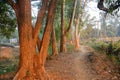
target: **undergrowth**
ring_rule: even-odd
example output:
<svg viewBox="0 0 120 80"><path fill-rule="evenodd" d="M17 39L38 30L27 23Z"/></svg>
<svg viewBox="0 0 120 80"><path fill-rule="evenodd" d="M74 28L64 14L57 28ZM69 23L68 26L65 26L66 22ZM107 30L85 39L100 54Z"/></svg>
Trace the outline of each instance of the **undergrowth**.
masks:
<svg viewBox="0 0 120 80"><path fill-rule="evenodd" d="M1 60L0 61L0 75L5 74L11 72L13 72L17 70L18 60L16 59L3 59Z"/></svg>
<svg viewBox="0 0 120 80"><path fill-rule="evenodd" d="M113 41L107 42L103 41L99 41L93 40L95 41L87 42L87 44L93 48L101 53L106 54L104 55L108 55L107 56L116 66L118 70L119 75L120 73L120 41L114 42Z"/></svg>

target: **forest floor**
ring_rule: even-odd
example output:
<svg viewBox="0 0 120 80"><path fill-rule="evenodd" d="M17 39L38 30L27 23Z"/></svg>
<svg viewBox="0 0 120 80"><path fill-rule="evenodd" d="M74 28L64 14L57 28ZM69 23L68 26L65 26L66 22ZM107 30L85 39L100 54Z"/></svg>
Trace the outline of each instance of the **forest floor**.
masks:
<svg viewBox="0 0 120 80"><path fill-rule="evenodd" d="M48 58L46 64L45 63L45 68L49 75L51 79L52 80L120 80L120 77L119 79L115 70L116 70L116 69L112 62L104 55L96 53L94 50L86 46L81 46L80 50L78 51L73 51L66 53L60 53L59 55L50 57ZM12 77L13 77L14 72L9 72L9 73L2 75L0 73L0 80L13 80L9 78ZM3 65L1 64L0 64L1 67ZM9 51L8 49L7 51Z"/></svg>

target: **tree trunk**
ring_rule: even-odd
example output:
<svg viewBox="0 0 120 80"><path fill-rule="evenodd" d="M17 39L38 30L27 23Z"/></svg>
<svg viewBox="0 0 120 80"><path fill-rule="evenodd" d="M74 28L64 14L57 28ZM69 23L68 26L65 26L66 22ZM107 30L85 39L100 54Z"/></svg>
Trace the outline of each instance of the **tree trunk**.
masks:
<svg viewBox="0 0 120 80"><path fill-rule="evenodd" d="M60 52L64 52L65 54L66 50L66 36L65 35L61 35L61 41L60 48Z"/></svg>
<svg viewBox="0 0 120 80"><path fill-rule="evenodd" d="M32 22L31 13L31 1L29 0L18 0L17 4L15 3L11 0L9 0L10 5L12 6L16 13L18 25L19 38L20 46L20 59L18 72L16 74L13 80L49 80L49 78L44 68L44 65L46 60L48 48L50 37L52 29L52 25L54 20L55 10L57 0L52 0L50 1L49 6L48 11L47 19L44 34L42 40L40 41L37 36L38 36L39 31L37 29L39 29L40 29L40 26L37 26L36 25L34 30L32 27L32 25L31 20ZM43 19L43 17L44 15L46 10L43 9L46 9L45 6L46 5L46 7L49 1L47 0L42 1L45 3L42 7L41 14L38 15L42 16L42 17L38 17L38 20ZM36 46L38 42L39 53L36 52ZM35 23L39 23L39 21ZM36 30L36 26L37 28Z"/></svg>
<svg viewBox="0 0 120 80"><path fill-rule="evenodd" d="M78 18L75 28L75 49L78 50L80 49L80 43L79 45L80 41L80 36L78 30L79 20Z"/></svg>
<svg viewBox="0 0 120 80"><path fill-rule="evenodd" d="M44 80L48 80L49 79L47 74L44 68L44 66L46 59L48 51L49 41L50 41L50 37L52 30L54 20L55 10L57 0L52 0L50 3L50 5L48 11L48 15L46 24L44 34L41 42L40 53L34 57L38 57L33 59L35 59L35 67L34 68L36 73L37 73L36 77L39 77L36 79Z"/></svg>
<svg viewBox="0 0 120 80"><path fill-rule="evenodd" d="M80 49L80 33L78 29L79 29L79 25L82 26L82 24L80 23L83 23L79 21L82 21L81 16L82 18L83 12L81 7L82 5L82 0L80 0L78 1L79 3L79 10L78 8L79 11L78 16L75 23L75 43L74 41L75 45L75 49L78 50ZM84 3L85 5L84 4L83 8L86 6L86 3ZM86 2L87 0L84 1ZM76 1L76 2L77 2L77 1Z"/></svg>
<svg viewBox="0 0 120 80"><path fill-rule="evenodd" d="M35 50L35 49L33 45L32 35L30 34L32 34L32 30L30 26L29 28L29 25L22 25L24 26L19 26L19 32L20 38L19 36L20 40L19 39L20 43L20 56L19 69L15 77L14 76L14 80L20 80L18 79L29 80L33 80L33 72L34 74L33 70L34 72L33 67L33 57L35 53L34 54ZM25 36L22 36L23 35Z"/></svg>
<svg viewBox="0 0 120 80"><path fill-rule="evenodd" d="M61 19L61 41L60 48L60 52L66 52L67 48L66 50L66 36L67 34L70 30L73 24L73 20L74 20L75 13L77 2L77 0L72 1L74 2L74 5L72 6L74 6L71 17L68 28L65 30L64 27L65 29L64 20L64 14L65 4L65 0L62 0L62 4L61 8L62 6L61 11L61 16L62 14Z"/></svg>
<svg viewBox="0 0 120 80"><path fill-rule="evenodd" d="M27 78L29 77L30 80L34 79L30 76L34 75L32 74L33 72L33 63L32 65L33 61L33 54L35 50L34 49L32 35L32 31L31 16L31 9L30 5L31 7L30 3L32 3L28 0L29 1L21 0L23 1L19 1L18 3L19 9L18 8L19 13L18 11L19 15L17 16L18 26L19 35L20 49L20 56L19 69L15 77L14 76L14 80L24 79L28 80Z"/></svg>
<svg viewBox="0 0 120 80"><path fill-rule="evenodd" d="M54 55L58 55L57 45L56 40L55 30L53 26L52 33L52 54Z"/></svg>
<svg viewBox="0 0 120 80"><path fill-rule="evenodd" d="M61 39L60 48L60 52L66 52L66 40L65 31L64 18L64 12L65 4L65 0L62 0L62 3L61 8L62 6L61 11Z"/></svg>

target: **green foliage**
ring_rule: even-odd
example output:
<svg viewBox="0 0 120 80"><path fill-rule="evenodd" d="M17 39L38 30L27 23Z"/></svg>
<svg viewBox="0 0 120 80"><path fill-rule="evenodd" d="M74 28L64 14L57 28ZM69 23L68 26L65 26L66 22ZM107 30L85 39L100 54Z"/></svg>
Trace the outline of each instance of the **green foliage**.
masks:
<svg viewBox="0 0 120 80"><path fill-rule="evenodd" d="M89 44L95 49L100 51L104 51L105 52L107 48L108 44L104 42L97 42Z"/></svg>
<svg viewBox="0 0 120 80"><path fill-rule="evenodd" d="M117 65L120 65L120 58L118 56L112 55L108 55L108 56L112 61L113 62Z"/></svg>
<svg viewBox="0 0 120 80"><path fill-rule="evenodd" d="M6 0L5 0L1 2L0 3L0 35L5 36L8 38L11 36L12 32L14 32L16 26L16 22L15 15L11 7L8 5Z"/></svg>
<svg viewBox="0 0 120 80"><path fill-rule="evenodd" d="M50 44L48 50L48 55L52 55L52 44Z"/></svg>
<svg viewBox="0 0 120 80"><path fill-rule="evenodd" d="M55 16L54 25L56 34L56 38L58 42L60 39L61 34L60 36L61 32L61 8L62 0L58 0L57 6L56 9L57 7ZM65 29L67 29L69 24L70 19L72 15L73 5L73 1L71 0L66 0L65 3L64 17L65 21L64 19L65 27Z"/></svg>
<svg viewBox="0 0 120 80"><path fill-rule="evenodd" d="M65 5L65 13L66 19L67 17L70 21L71 16L72 17L71 13L72 15L73 7L73 1L75 0L66 0Z"/></svg>
<svg viewBox="0 0 120 80"><path fill-rule="evenodd" d="M91 38L96 36L95 32L98 31L95 27L94 29L93 26L95 26L94 20L95 22L95 17L90 18L90 14L88 14L85 12L83 13L86 15L82 16L79 27L79 31L81 36L81 38L86 39Z"/></svg>
<svg viewBox="0 0 120 80"><path fill-rule="evenodd" d="M56 36L56 40L59 41L60 39L61 34L60 36L61 32L61 30L60 32L61 27L59 23L57 24L56 25L55 30Z"/></svg>
<svg viewBox="0 0 120 80"><path fill-rule="evenodd" d="M110 31L107 31L108 38L109 37L114 37L115 33L115 32L109 30Z"/></svg>
<svg viewBox="0 0 120 80"><path fill-rule="evenodd" d="M117 73L120 74L120 41L116 42L113 43L112 41L108 43L101 41L97 42L97 41L91 43L90 41L89 45L93 47L95 50L100 51L100 53L105 53L108 58L116 65Z"/></svg>
<svg viewBox="0 0 120 80"><path fill-rule="evenodd" d="M120 7L120 0L105 0L106 5L108 6L109 12L111 14L115 16L116 14L118 17L119 12L119 8L117 7Z"/></svg>
<svg viewBox="0 0 120 80"><path fill-rule="evenodd" d="M99 41L100 42L94 41L96 42L93 42L89 45L91 46L96 50L103 52L101 53L106 53L106 54L115 64L120 65L120 41L116 42L111 42L113 41L109 42Z"/></svg>
<svg viewBox="0 0 120 80"><path fill-rule="evenodd" d="M0 75L7 73L12 72L17 70L18 61L17 60L7 59L3 59L1 60L0 61Z"/></svg>
<svg viewBox="0 0 120 80"><path fill-rule="evenodd" d="M54 27L56 35L56 40L59 41L60 39L61 34L60 36L61 33L61 4L62 0L58 0L56 10L54 23Z"/></svg>

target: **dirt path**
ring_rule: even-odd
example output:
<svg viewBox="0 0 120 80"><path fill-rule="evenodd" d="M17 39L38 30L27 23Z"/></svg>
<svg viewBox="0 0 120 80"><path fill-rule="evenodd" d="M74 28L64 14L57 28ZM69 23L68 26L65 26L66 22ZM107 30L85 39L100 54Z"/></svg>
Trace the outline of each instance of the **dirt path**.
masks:
<svg viewBox="0 0 120 80"><path fill-rule="evenodd" d="M94 75L92 70L91 72L91 65L88 63L90 62L88 58L89 55L90 57L91 53L84 49L86 48L82 46L81 48L81 52L74 53L77 55L75 59L74 58L74 63L75 67L73 67L76 73L76 80L93 80L94 77L95 79L95 73Z"/></svg>
<svg viewBox="0 0 120 80"><path fill-rule="evenodd" d="M81 46L81 47L80 51L76 52L65 53L61 53L60 55L53 58L51 59L53 60L48 60L46 66L47 71L49 74L51 78L52 76L52 80L119 80L118 78L111 73L110 74L110 70L112 73L112 67L109 67L111 63L108 64L108 63L104 65L102 64L104 61L102 63L102 61L101 58L100 59L98 57L99 57L100 56L96 56L96 55L84 46ZM104 67L99 67L102 66ZM99 69L98 71L96 70ZM94 58L93 56L94 54ZM99 59L97 60L97 58ZM100 62L99 60L101 60ZM107 69L104 69L105 68Z"/></svg>

